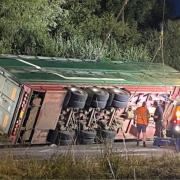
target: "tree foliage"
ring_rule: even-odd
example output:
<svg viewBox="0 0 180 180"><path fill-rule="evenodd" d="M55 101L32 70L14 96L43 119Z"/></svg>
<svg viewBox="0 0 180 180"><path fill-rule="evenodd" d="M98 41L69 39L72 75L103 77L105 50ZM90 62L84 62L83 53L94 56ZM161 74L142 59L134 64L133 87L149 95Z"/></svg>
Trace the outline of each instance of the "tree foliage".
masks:
<svg viewBox="0 0 180 180"><path fill-rule="evenodd" d="M104 59L113 60L138 61L151 61L155 54L159 46L159 41L162 19L163 0L135 0L129 1L121 16L117 20L117 16L122 6L124 0L27 0L0 0L0 53L24 54L33 55L59 56L63 57L84 58L94 59L97 57ZM170 7L168 3L165 10L164 33L164 46L165 62L179 69L180 67L177 63L180 57L179 52L179 38L180 28L179 21L173 21L168 19L168 14ZM162 62L160 50L155 59L156 62ZM104 42L108 35L112 28L111 34L105 44Z"/></svg>
<svg viewBox="0 0 180 180"><path fill-rule="evenodd" d="M47 54L51 52L51 46L49 46L53 43L53 39L50 37L49 30L49 25L52 25L56 16L61 13L62 15L62 11L60 7L61 2L55 1L52 4L47 1L41 0L1 0L0 3L0 44L2 53L30 54Z"/></svg>

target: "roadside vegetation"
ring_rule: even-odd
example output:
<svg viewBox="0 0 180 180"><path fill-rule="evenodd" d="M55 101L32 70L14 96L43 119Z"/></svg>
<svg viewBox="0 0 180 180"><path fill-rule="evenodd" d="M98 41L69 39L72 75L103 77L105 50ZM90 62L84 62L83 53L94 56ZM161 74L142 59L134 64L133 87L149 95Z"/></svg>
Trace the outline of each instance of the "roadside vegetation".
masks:
<svg viewBox="0 0 180 180"><path fill-rule="evenodd" d="M110 61L112 60L129 61L152 61L162 63L161 51L159 50L155 59L153 59L160 45L160 33L162 21L162 16L163 0L137 0L129 1L120 17L116 19L124 1L122 0L48 0L0 0L0 53L9 54L22 54L31 55L54 56L85 59L95 59L97 58ZM180 60L180 22L171 18L171 14L172 8L167 0L165 8L164 25L164 62L180 70L180 63L176 63ZM107 36L112 27L111 37L104 43Z"/></svg>
<svg viewBox="0 0 180 180"><path fill-rule="evenodd" d="M49 159L45 160L34 159L31 157L25 157L20 159L11 155L1 157L0 172L0 178L5 179L180 179L180 159L178 155L166 155L159 157L149 157L127 156L122 156L119 154L103 154L100 156L89 156L74 157L73 154L68 153L57 157L55 155Z"/></svg>

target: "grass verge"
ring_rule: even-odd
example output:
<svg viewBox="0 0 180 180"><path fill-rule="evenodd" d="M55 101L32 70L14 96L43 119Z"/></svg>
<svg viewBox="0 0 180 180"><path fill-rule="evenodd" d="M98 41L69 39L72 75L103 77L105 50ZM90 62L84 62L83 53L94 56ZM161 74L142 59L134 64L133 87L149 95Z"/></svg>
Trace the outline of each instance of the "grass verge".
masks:
<svg viewBox="0 0 180 180"><path fill-rule="evenodd" d="M0 178L5 179L180 179L180 159L178 155L164 155L160 157L156 157L152 156L150 157L128 156L126 157L119 154L103 154L99 156L89 157L87 156L75 157L70 153L63 154L65 155L54 156L47 160L42 160L36 159L32 157L28 157L20 159L10 154L1 158L0 169Z"/></svg>

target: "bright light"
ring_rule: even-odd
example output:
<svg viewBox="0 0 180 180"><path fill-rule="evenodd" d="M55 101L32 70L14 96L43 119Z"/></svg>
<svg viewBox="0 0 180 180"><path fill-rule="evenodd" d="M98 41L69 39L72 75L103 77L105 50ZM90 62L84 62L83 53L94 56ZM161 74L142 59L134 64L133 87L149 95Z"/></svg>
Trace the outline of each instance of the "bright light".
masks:
<svg viewBox="0 0 180 180"><path fill-rule="evenodd" d="M175 126L175 131L180 132L180 126Z"/></svg>
<svg viewBox="0 0 180 180"><path fill-rule="evenodd" d="M78 89L73 87L69 89L71 89L71 91L76 91Z"/></svg>
<svg viewBox="0 0 180 180"><path fill-rule="evenodd" d="M177 110L176 113L177 120L180 120L180 110Z"/></svg>
<svg viewBox="0 0 180 180"><path fill-rule="evenodd" d="M96 88L92 88L93 91L95 92L100 91Z"/></svg>
<svg viewBox="0 0 180 180"><path fill-rule="evenodd" d="M116 88L112 90L116 93L122 92L121 91L121 90Z"/></svg>

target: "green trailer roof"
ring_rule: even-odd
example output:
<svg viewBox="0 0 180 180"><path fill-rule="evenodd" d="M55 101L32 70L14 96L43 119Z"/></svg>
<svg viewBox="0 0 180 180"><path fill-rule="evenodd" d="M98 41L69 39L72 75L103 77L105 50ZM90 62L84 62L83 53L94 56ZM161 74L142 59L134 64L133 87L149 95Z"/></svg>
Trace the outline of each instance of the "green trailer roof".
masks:
<svg viewBox="0 0 180 180"><path fill-rule="evenodd" d="M113 62L99 62L91 60L67 59L62 58L48 57L19 56L13 56L1 55L0 60L0 66L8 72L14 78L18 79L22 83L56 83L78 84L76 83L87 84L102 84L135 85L147 85L162 86L166 85L171 86L180 86L180 72L166 65L163 68L162 64L148 63L137 63Z"/></svg>

